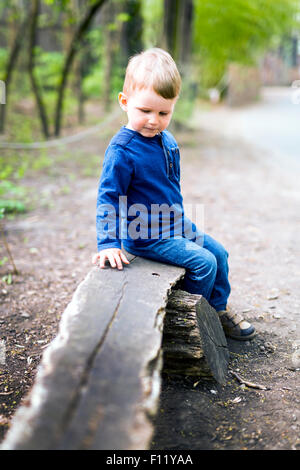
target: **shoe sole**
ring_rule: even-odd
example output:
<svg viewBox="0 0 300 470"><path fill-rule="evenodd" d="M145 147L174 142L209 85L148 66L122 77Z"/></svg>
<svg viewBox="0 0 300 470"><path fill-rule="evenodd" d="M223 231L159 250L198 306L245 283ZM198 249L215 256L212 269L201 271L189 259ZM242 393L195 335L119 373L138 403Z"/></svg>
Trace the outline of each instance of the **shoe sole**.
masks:
<svg viewBox="0 0 300 470"><path fill-rule="evenodd" d="M225 332L225 336L226 336L233 339L241 341L245 341L253 339L256 335L256 332L254 332L250 335L246 336L237 336L229 334L226 334Z"/></svg>

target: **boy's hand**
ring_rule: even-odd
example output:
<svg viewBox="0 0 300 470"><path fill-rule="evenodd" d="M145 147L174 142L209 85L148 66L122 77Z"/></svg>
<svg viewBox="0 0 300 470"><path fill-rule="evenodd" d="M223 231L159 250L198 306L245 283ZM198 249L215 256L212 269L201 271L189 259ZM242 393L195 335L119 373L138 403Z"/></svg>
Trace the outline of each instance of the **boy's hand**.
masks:
<svg viewBox="0 0 300 470"><path fill-rule="evenodd" d="M105 261L108 260L112 268L118 267L117 268L122 271L123 267L123 266L122 262L126 264L130 264L124 253L120 249L116 248L109 248L101 251L93 256L92 261L93 264L98 264L99 261L99 267L101 268L105 268Z"/></svg>

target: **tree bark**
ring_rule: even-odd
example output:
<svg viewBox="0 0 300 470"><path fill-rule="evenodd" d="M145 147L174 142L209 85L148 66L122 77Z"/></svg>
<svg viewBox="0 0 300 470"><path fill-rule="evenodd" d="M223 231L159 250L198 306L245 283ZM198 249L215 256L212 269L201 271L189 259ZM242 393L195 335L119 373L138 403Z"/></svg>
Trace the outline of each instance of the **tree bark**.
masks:
<svg viewBox="0 0 300 470"><path fill-rule="evenodd" d="M162 346L163 350L164 372L171 374L180 374L213 377L220 383L224 383L227 371L229 355L226 339L217 313L201 295L191 294L181 290L174 290L169 296L165 315Z"/></svg>
<svg viewBox="0 0 300 470"><path fill-rule="evenodd" d="M36 33L38 16L39 12L40 2L39 0L34 0L32 4L31 17L31 21L29 35L29 53L28 70L30 78L33 91L37 104L41 122L43 133L46 139L50 136L49 129L48 120L46 110L38 84L35 75L34 66L35 68L35 53L34 49L36 44Z"/></svg>
<svg viewBox="0 0 300 470"><path fill-rule="evenodd" d="M106 0L99 0L90 7L82 21L79 24L75 32L67 53L63 68L60 84L58 91L58 95L55 113L55 135L59 137L61 126L61 122L63 110L63 102L64 94L67 83L69 73L75 56L79 48L81 39L90 26L91 22L98 10L102 7Z"/></svg>
<svg viewBox="0 0 300 470"><path fill-rule="evenodd" d="M5 131L6 112L8 103L9 91L10 86L12 78L12 74L17 62L18 55L24 42L24 36L28 22L27 14L17 31L9 56L3 80L5 84L5 106L4 104L0 106L0 135Z"/></svg>
<svg viewBox="0 0 300 470"><path fill-rule="evenodd" d="M193 17L193 11L194 7L193 4L193 0L185 0L181 3L180 18L179 16L180 24L179 28L180 30L180 43L178 47L178 60L183 66L190 63L190 59L192 44Z"/></svg>
<svg viewBox="0 0 300 470"><path fill-rule="evenodd" d="M129 58L133 55L138 53L142 51L143 47L142 32L143 34L143 21L141 13L141 0L125 0L124 5L124 13L127 13L129 17L128 21L124 22L121 33L121 47L122 65L126 66Z"/></svg>
<svg viewBox="0 0 300 470"><path fill-rule="evenodd" d="M116 48L119 47L120 41L119 32L110 27L114 20L116 14L120 12L120 6L122 5L117 5L113 2L109 2L103 10L104 20L105 39L104 48L104 70L103 93L103 98L104 108L107 113L111 107L111 97L110 95L112 78L113 68L113 64L115 60L116 52Z"/></svg>
<svg viewBox="0 0 300 470"><path fill-rule="evenodd" d="M183 64L188 63L190 57L192 33L193 7L193 0L164 0L164 46L170 53L176 62Z"/></svg>

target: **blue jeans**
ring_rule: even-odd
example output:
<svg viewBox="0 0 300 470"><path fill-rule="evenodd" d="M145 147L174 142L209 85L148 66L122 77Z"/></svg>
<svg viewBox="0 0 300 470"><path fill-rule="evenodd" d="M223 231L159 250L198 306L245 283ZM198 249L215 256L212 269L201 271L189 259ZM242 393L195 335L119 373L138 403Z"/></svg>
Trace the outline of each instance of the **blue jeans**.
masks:
<svg viewBox="0 0 300 470"><path fill-rule="evenodd" d="M129 252L135 255L151 259L157 261L182 267L186 269L183 288L186 291L193 294L201 294L210 304L214 308L218 311L226 309L227 301L231 290L228 278L228 253L221 244L205 233L195 241L195 242L183 237L153 240L150 245L144 246L127 247L124 243L124 248Z"/></svg>

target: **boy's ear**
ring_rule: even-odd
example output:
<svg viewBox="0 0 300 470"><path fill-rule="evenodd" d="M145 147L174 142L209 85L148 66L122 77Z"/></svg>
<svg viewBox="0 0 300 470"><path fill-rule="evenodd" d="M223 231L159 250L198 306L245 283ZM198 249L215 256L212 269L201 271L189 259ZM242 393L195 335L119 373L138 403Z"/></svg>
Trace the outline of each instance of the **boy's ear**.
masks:
<svg viewBox="0 0 300 470"><path fill-rule="evenodd" d="M120 92L118 96L119 103L121 108L125 111L127 111L127 106L128 100L126 95L122 92Z"/></svg>

